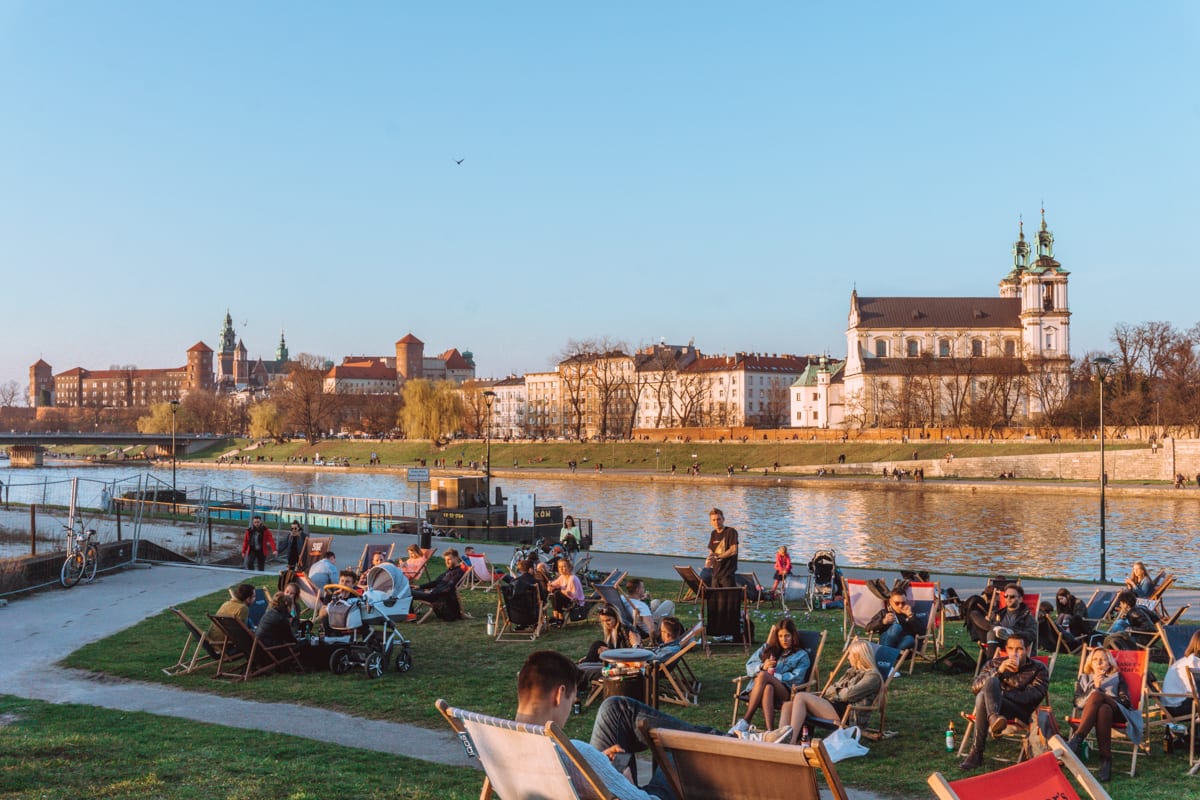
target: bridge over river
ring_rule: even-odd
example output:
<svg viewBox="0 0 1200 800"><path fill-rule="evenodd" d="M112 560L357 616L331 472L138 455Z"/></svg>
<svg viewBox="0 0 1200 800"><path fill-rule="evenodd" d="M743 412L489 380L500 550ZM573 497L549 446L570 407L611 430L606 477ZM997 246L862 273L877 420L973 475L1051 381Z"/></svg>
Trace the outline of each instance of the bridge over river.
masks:
<svg viewBox="0 0 1200 800"><path fill-rule="evenodd" d="M111 445L115 447L152 446L165 449L168 453L175 449L185 452L198 444L205 445L220 441L222 437L206 434L158 434L91 432L10 432L0 434L0 446L7 447L12 467L34 467L42 465L45 447L49 445Z"/></svg>

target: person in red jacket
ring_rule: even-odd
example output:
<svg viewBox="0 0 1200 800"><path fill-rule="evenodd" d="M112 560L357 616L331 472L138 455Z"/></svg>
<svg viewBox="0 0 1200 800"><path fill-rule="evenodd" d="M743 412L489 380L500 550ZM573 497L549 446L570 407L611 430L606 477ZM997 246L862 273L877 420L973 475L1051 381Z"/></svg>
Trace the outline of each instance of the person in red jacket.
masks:
<svg viewBox="0 0 1200 800"><path fill-rule="evenodd" d="M264 571L266 558L274 554L276 550L274 538L270 529L265 526L261 517L256 515L252 519L251 526L246 529L241 550L244 560L244 569L251 570Z"/></svg>

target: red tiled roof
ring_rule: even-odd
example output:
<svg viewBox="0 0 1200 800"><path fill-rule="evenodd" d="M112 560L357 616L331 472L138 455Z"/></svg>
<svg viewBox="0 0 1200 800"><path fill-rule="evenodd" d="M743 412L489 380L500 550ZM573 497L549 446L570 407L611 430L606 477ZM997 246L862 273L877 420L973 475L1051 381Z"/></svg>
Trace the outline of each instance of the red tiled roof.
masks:
<svg viewBox="0 0 1200 800"><path fill-rule="evenodd" d="M873 329L903 328L907 329L940 328L977 328L1020 327L1020 298L984 297L883 297L877 298L859 297L858 302L860 317L859 327Z"/></svg>
<svg viewBox="0 0 1200 800"><path fill-rule="evenodd" d="M338 379L376 380L396 381L396 371L381 364L360 362L335 366L327 373L327 377Z"/></svg>
<svg viewBox="0 0 1200 800"><path fill-rule="evenodd" d="M461 370L470 370L472 366L460 353L455 347L440 355L439 358L445 362L446 369Z"/></svg>
<svg viewBox="0 0 1200 800"><path fill-rule="evenodd" d="M809 362L809 358L790 355L768 355L740 353L731 356L711 356L698 358L683 371L688 372L705 372L738 371L792 373L798 374L804 371Z"/></svg>
<svg viewBox="0 0 1200 800"><path fill-rule="evenodd" d="M410 332L404 337L396 342L396 344L416 344L423 345L424 343L416 337Z"/></svg>
<svg viewBox="0 0 1200 800"><path fill-rule="evenodd" d="M198 341L197 343L187 350L187 352L213 352L213 350L202 341Z"/></svg>

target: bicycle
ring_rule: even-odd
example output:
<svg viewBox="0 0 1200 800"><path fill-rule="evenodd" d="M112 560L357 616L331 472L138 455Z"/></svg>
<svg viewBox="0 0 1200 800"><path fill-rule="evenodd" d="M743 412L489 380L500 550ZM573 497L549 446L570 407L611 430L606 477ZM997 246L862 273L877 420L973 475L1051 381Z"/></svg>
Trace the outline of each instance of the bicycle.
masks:
<svg viewBox="0 0 1200 800"><path fill-rule="evenodd" d="M60 581L64 588L74 587L81 579L88 583L94 579L98 564L98 549L95 543L97 531L93 529L83 530L82 521L77 521L78 530L72 525L64 525L67 531L67 555L61 568Z"/></svg>

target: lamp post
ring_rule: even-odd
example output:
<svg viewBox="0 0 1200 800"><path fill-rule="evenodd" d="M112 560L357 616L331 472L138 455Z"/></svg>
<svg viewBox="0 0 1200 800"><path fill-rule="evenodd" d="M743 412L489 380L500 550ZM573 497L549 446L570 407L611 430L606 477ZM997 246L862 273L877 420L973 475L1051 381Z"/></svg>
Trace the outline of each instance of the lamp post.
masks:
<svg viewBox="0 0 1200 800"><path fill-rule="evenodd" d="M1100 463L1100 582L1106 582L1106 533L1105 526L1106 504L1105 443L1104 410L1104 384L1114 362L1108 357L1101 356L1093 359L1099 386Z"/></svg>
<svg viewBox="0 0 1200 800"><path fill-rule="evenodd" d="M490 529L491 525L490 514L491 496L490 473L490 446L493 404L496 396L494 391L488 390L483 392L487 410L485 429L486 452L485 461L486 501L485 532L485 539L490 540Z"/></svg>
<svg viewBox="0 0 1200 800"><path fill-rule="evenodd" d="M177 513L176 478L177 462L176 439L176 418L180 402L178 399L171 399L169 403L171 410L172 418L171 438L172 464L172 514Z"/></svg>

